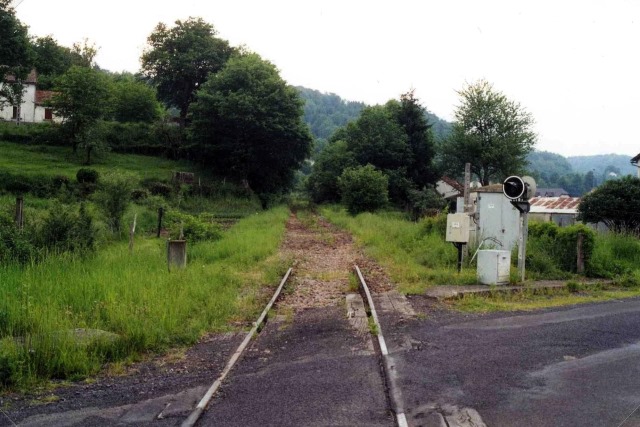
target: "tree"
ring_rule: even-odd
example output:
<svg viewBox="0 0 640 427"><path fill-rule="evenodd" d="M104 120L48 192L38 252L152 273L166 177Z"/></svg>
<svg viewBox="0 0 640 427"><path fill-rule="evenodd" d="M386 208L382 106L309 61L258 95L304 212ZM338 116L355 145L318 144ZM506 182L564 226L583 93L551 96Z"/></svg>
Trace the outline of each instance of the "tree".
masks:
<svg viewBox="0 0 640 427"><path fill-rule="evenodd" d="M217 33L212 25L207 23L200 18L190 18L184 22L177 20L173 28L169 28L163 23L159 23L152 34L147 39L148 46L141 59L143 75L157 86L158 97L169 106L176 107L180 112L180 125L184 128L186 121L189 105L194 101L196 92L201 85L206 81L210 73L215 73L222 69L234 50L226 40L215 37Z"/></svg>
<svg viewBox="0 0 640 427"><path fill-rule="evenodd" d="M100 180L99 189L95 196L95 200L105 216L110 227L113 232L117 233L121 231L123 217L125 212L131 201L131 192L133 188L133 181L131 176L121 173L112 173L107 174Z"/></svg>
<svg viewBox="0 0 640 427"><path fill-rule="evenodd" d="M66 72L77 61L76 54L69 48L58 45L57 41L51 36L37 37L32 41L31 46L34 58L34 66L38 73L38 88L44 90L49 90L53 88L53 83L55 79Z"/></svg>
<svg viewBox="0 0 640 427"><path fill-rule="evenodd" d="M351 214L355 214L366 211L373 211L386 205L388 201L388 177L383 173L375 169L373 165L369 164L368 165L345 169L339 178L339 184L342 196L342 201L345 205Z"/></svg>
<svg viewBox="0 0 640 427"><path fill-rule="evenodd" d="M11 6L11 0L0 0L0 76L3 76L10 71L15 73L15 68L21 68L25 70L25 76L29 71L31 63L28 32L28 28L19 21L15 14L15 10Z"/></svg>
<svg viewBox="0 0 640 427"><path fill-rule="evenodd" d="M407 167L408 171L408 176L417 187L421 188L429 184L434 184L438 177L433 165L433 161L435 154L434 139L431 130L431 126L427 120L426 109L420 105L420 101L416 98L413 90L401 95L399 104L397 101L390 101L386 107L392 109L398 123L403 127L408 139L409 146L412 153L412 157Z"/></svg>
<svg viewBox="0 0 640 427"><path fill-rule="evenodd" d="M316 202L338 202L340 199L340 192L338 182L338 178L346 168L358 166L353 153L348 150L347 144L344 140L339 140L331 143L319 154L307 182L307 187L312 199Z"/></svg>
<svg viewBox="0 0 640 427"><path fill-rule="evenodd" d="M20 116L19 112L24 92L22 81L27 75L31 68L32 63L28 34L28 28L21 23L17 18L9 0L0 0L0 110L8 106L18 107L18 121ZM14 78L12 82L4 82L6 75L10 75Z"/></svg>
<svg viewBox="0 0 640 427"><path fill-rule="evenodd" d="M63 124L67 131L74 153L77 151L78 144L86 137L88 131L97 121L103 117L108 110L111 92L109 80L104 73L87 67L72 66L68 71L57 79L55 83L56 92L50 102L55 114L63 117Z"/></svg>
<svg viewBox="0 0 640 427"><path fill-rule="evenodd" d="M262 204L265 209L270 196L290 186L296 170L300 168L304 160L310 153L312 140L308 129L302 120L302 104L297 91L283 81L274 65L253 53L245 53L231 58L220 72L210 77L197 93L197 100L192 106L192 122L190 128L190 137L195 155L204 160L216 173L245 180L261 199Z"/></svg>
<svg viewBox="0 0 640 427"><path fill-rule="evenodd" d="M474 84L468 85L459 92L461 103L455 111L455 120L450 137L445 140L441 147L441 164L445 170L455 176L459 176L466 163L471 163L471 170L478 178L483 185L487 185L493 180L501 180L511 174L519 173L526 165L527 155L533 150L536 140L536 136L532 129L534 122L532 116L517 103L508 99L500 92L495 91L492 85L483 79Z"/></svg>
<svg viewBox="0 0 640 427"><path fill-rule="evenodd" d="M636 234L640 233L640 179L636 177L626 176L620 179L607 181L592 192L583 197L578 208L579 213L578 220L589 223L604 222L611 231L619 233L631 233Z"/></svg>
<svg viewBox="0 0 640 427"><path fill-rule="evenodd" d="M72 54L73 64L81 67L96 68L95 58L98 52L99 48L93 43L89 41L86 37L82 42L83 43L77 42L73 44L71 50Z"/></svg>
<svg viewBox="0 0 640 427"><path fill-rule="evenodd" d="M162 112L162 108L156 97L156 90L144 82L136 79L132 74L123 74L114 76L114 83L112 86L113 93L112 106L112 118L117 121L122 123L133 122L151 122L157 120L160 116Z"/></svg>

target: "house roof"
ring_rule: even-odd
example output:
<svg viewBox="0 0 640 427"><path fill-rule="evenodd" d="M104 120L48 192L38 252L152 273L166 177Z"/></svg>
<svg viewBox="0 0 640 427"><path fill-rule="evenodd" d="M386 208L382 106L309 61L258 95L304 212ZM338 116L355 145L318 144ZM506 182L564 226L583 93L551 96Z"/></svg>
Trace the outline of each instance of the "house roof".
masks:
<svg viewBox="0 0 640 427"><path fill-rule="evenodd" d="M456 180L447 176L442 176L440 179L452 187L456 190L460 192L464 192L464 186Z"/></svg>
<svg viewBox="0 0 640 427"><path fill-rule="evenodd" d="M535 196L538 197L557 197L565 195L568 196L569 194L567 191L561 188L538 188L536 191Z"/></svg>
<svg viewBox="0 0 640 427"><path fill-rule="evenodd" d="M530 213L554 213L577 214L577 209L581 199L577 197L568 197L535 197L529 200L531 207Z"/></svg>
<svg viewBox="0 0 640 427"><path fill-rule="evenodd" d="M52 98L52 97L56 92L52 91L38 90L36 90L35 98L35 102L37 105L41 105Z"/></svg>
<svg viewBox="0 0 640 427"><path fill-rule="evenodd" d="M630 162L633 164L637 164L640 160L640 154L636 155L636 156L632 158Z"/></svg>
<svg viewBox="0 0 640 427"><path fill-rule="evenodd" d="M32 69L31 71L23 82L24 83L36 84L37 82L37 73L35 69ZM15 75L11 74L7 74L4 76L4 80L9 83L12 83L16 81Z"/></svg>

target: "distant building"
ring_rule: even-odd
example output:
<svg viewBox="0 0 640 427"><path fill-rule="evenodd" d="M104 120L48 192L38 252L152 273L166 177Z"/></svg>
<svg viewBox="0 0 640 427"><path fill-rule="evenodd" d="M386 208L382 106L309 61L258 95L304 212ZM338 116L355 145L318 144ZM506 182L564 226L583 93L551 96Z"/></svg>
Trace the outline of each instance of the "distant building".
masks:
<svg viewBox="0 0 640 427"><path fill-rule="evenodd" d="M578 209L581 199L576 197L561 196L563 197L535 197L530 200L531 208L529 214L529 219L544 222L553 222L562 227L572 225L576 223L576 218L578 214Z"/></svg>
<svg viewBox="0 0 640 427"><path fill-rule="evenodd" d="M569 196L569 193L565 190L561 188L538 188L535 193L535 197L556 197Z"/></svg>
<svg viewBox="0 0 640 427"><path fill-rule="evenodd" d="M54 116L52 108L46 107L46 102L53 96L54 92L50 91L37 90L37 72L33 70L22 83L25 89L20 110L20 116L19 121L29 123L38 123L46 121L60 121L60 118ZM18 118L18 108L9 106L0 111L0 120L11 121L16 121ZM8 74L0 84L0 88L6 83L15 83L15 76Z"/></svg>
<svg viewBox="0 0 640 427"><path fill-rule="evenodd" d="M638 164L640 160L640 154L639 154L634 157L630 161L632 165L637 167L638 169L637 173L639 174L637 175L640 179L640 165Z"/></svg>

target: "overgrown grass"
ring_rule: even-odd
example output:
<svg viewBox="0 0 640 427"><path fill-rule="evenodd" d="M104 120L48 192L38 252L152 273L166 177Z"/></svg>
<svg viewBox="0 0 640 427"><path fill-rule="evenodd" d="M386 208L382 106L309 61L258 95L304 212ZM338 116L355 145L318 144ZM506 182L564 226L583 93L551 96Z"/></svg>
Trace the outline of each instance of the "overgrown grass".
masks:
<svg viewBox="0 0 640 427"><path fill-rule="evenodd" d="M612 233L607 234L599 234L596 239L592 257L589 263L591 273L596 276L608 278L614 278L619 275L640 274L640 241L637 237Z"/></svg>
<svg viewBox="0 0 640 427"><path fill-rule="evenodd" d="M457 250L451 243L445 242L444 237L426 221L416 223L408 221L396 213L383 213L377 214L365 213L354 216L349 215L345 210L337 207L325 207L320 211L328 220L352 233L368 255L372 257L388 271L392 279L398 286L399 292L418 294L422 293L429 287L436 285L459 285L476 283L476 268L463 268L461 273L457 273Z"/></svg>
<svg viewBox="0 0 640 427"><path fill-rule="evenodd" d="M18 144L0 141L0 170L23 175L64 175L74 180L78 169L82 167L82 157L73 155L70 147L61 147ZM140 179L147 178L170 179L172 171L178 170L185 171L193 171L194 167L186 162L178 162L157 157L110 153L90 167L102 173L116 169L134 174Z"/></svg>
<svg viewBox="0 0 640 427"><path fill-rule="evenodd" d="M228 329L231 322L245 322L254 317L271 293L266 288L276 284L287 266L276 255L288 214L287 209L279 208L249 216L224 233L221 241L196 243L188 248L189 263L187 269L167 272L165 241L138 237L134 252L130 254L124 242L111 245L89 258L80 258L72 255L50 256L40 264L23 267L12 264L0 268L0 387L23 388L47 378L78 378L96 373L105 362L119 360L147 351L158 351L173 346L194 343L204 332ZM82 344L69 332L75 328L99 329L117 334L118 340L96 340Z"/></svg>
<svg viewBox="0 0 640 427"><path fill-rule="evenodd" d="M606 301L640 296L640 287L633 287L629 288L615 284L596 284L594 285L579 285L575 287L569 286L565 288L548 290L527 290L509 293L505 292L496 292L486 296L474 294L468 294L457 300L451 300L447 303L455 309L466 312L477 312L482 313L502 311L530 311L545 308Z"/></svg>

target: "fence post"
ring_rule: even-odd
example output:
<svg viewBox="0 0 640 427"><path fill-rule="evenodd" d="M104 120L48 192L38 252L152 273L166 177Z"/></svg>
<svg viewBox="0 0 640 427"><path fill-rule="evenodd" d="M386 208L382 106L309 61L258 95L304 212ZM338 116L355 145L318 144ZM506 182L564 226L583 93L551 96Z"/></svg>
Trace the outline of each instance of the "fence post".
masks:
<svg viewBox="0 0 640 427"><path fill-rule="evenodd" d="M133 222L130 228L129 239L129 250L131 254L133 252L134 242L134 235L136 226L137 218L137 213L136 215L135 213Z"/></svg>
<svg viewBox="0 0 640 427"><path fill-rule="evenodd" d="M167 240L167 256L168 268L170 272L172 265L181 268L186 268L187 258L186 248L187 244L186 240Z"/></svg>
<svg viewBox="0 0 640 427"><path fill-rule="evenodd" d="M160 237L162 225L163 213L164 212L163 207L159 207L158 212L158 219L157 238L159 238Z"/></svg>
<svg viewBox="0 0 640 427"><path fill-rule="evenodd" d="M17 197L16 200L16 206L15 221L16 225L19 230L22 230L24 226L24 211L23 213L24 205L24 201L23 197Z"/></svg>
<svg viewBox="0 0 640 427"><path fill-rule="evenodd" d="M582 233L578 233L577 238L577 273L582 274L584 273L585 269L585 265L583 245L584 241L584 234Z"/></svg>

